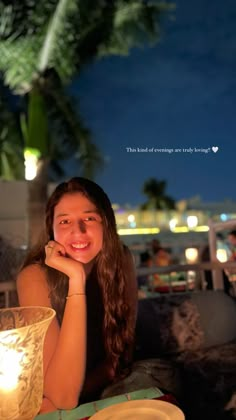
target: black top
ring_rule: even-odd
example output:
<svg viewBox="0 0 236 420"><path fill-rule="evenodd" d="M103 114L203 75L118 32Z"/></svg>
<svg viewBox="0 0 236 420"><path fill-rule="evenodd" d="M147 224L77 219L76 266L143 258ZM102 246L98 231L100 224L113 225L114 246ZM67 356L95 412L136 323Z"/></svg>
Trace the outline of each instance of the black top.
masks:
<svg viewBox="0 0 236 420"><path fill-rule="evenodd" d="M103 324L104 312L101 289L95 276L91 275L87 280L86 284L87 306L87 359L86 374L92 370L101 362L105 359L105 354L103 334Z"/></svg>

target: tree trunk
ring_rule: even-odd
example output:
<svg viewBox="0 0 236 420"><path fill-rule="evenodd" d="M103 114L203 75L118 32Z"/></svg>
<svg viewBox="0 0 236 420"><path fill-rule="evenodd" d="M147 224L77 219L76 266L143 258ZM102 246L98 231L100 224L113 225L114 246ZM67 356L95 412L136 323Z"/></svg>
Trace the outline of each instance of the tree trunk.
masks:
<svg viewBox="0 0 236 420"><path fill-rule="evenodd" d="M45 207L47 200L48 196L47 192L48 186L48 159L41 159L38 164L38 168L37 175L35 179L31 181L27 181L28 185L27 221L28 225L28 246L31 247L37 242L43 229L44 225Z"/></svg>

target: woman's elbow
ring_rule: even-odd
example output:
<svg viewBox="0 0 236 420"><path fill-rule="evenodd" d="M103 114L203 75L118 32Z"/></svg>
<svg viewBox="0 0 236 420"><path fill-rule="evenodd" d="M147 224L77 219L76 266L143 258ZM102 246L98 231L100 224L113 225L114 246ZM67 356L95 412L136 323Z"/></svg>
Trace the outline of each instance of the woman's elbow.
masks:
<svg viewBox="0 0 236 420"><path fill-rule="evenodd" d="M78 400L67 399L69 400L64 403L60 404L60 406L58 408L62 410L71 410L77 407L78 405Z"/></svg>
<svg viewBox="0 0 236 420"><path fill-rule="evenodd" d="M79 395L78 393L72 391L70 392L69 393L68 391L61 394L56 394L58 395L51 396L51 400L53 404L57 407L57 409L69 410L73 409L78 405Z"/></svg>

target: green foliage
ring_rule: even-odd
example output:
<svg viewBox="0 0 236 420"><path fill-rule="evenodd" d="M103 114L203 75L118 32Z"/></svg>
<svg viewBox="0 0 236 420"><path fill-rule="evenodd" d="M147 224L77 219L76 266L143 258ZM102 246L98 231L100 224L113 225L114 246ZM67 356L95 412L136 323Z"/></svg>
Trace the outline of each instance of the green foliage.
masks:
<svg viewBox="0 0 236 420"><path fill-rule="evenodd" d="M6 83L19 93L24 92L31 88L32 81L48 68L54 68L63 82L68 82L76 72L80 71L81 67L94 58L109 54L128 54L131 48L142 45L148 42L154 43L158 41L160 34L160 20L161 16L173 10L173 4L164 2L133 0L96 0L96 2L88 0L26 0L22 0L6 7L6 2L0 1L0 70L4 71Z"/></svg>
<svg viewBox="0 0 236 420"><path fill-rule="evenodd" d="M62 80L69 81L72 76L75 72L75 48L78 42L79 32L75 26L73 16L78 16L78 8L77 1L73 0L45 1L33 1L22 0L22 2L4 8L3 2L0 3L1 20L0 56L0 68L4 73L5 77L5 81L12 89L21 94L30 89L33 81L42 72L47 68L55 67Z"/></svg>
<svg viewBox="0 0 236 420"><path fill-rule="evenodd" d="M104 164L104 160L98 148L92 140L91 132L85 125L79 113L79 106L78 102L73 101L73 98L66 94L60 80L55 71L51 70L45 74L44 83L41 87L47 109L50 137L50 148L49 153L53 161L53 165L57 172L60 173L60 168L54 161L74 157L78 164L78 171L80 175L94 178L96 171L103 168Z"/></svg>
<svg viewBox="0 0 236 420"><path fill-rule="evenodd" d="M4 83L9 86L11 90L27 98L28 112L21 119L21 127L25 142L24 146L38 148L42 154L42 159L46 159L51 162L62 158L66 159L68 155L74 155L77 159L83 175L93 177L96 169L100 169L104 162L101 154L91 139L91 133L84 125L70 98L65 92L64 88L74 75L78 75L83 67L91 61L104 55L117 54L128 54L131 48L158 41L160 34L160 20L162 15L171 12L173 5L165 2L134 0L79 0L20 0L13 2L6 0L0 0L0 71L3 75Z"/></svg>
<svg viewBox="0 0 236 420"><path fill-rule="evenodd" d="M159 23L160 13L171 9L171 6L167 6L167 4L162 4L155 2L141 2L137 0L127 2L127 1L120 0L116 2L116 12L114 13L113 28L109 39L105 39L103 45L102 43L99 49L99 55L118 54L128 55L131 48L136 47L141 47L145 42L149 42L152 45L156 43L160 36L160 27Z"/></svg>
<svg viewBox="0 0 236 420"><path fill-rule="evenodd" d="M22 137L20 136L20 132L16 115L8 110L7 106L7 102L4 97L0 90L0 177L5 180L20 179L24 179L24 170L23 145Z"/></svg>

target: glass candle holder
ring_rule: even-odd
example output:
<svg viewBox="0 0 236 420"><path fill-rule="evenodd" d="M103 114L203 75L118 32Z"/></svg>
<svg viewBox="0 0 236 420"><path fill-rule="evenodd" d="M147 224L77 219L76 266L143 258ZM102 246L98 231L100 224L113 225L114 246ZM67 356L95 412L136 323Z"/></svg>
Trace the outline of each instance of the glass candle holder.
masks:
<svg viewBox="0 0 236 420"><path fill-rule="evenodd" d="M0 309L0 420L32 420L36 416L40 409L43 396L43 345L46 332L51 322L55 315L55 311L47 307L35 307L18 307L14 308Z"/></svg>

